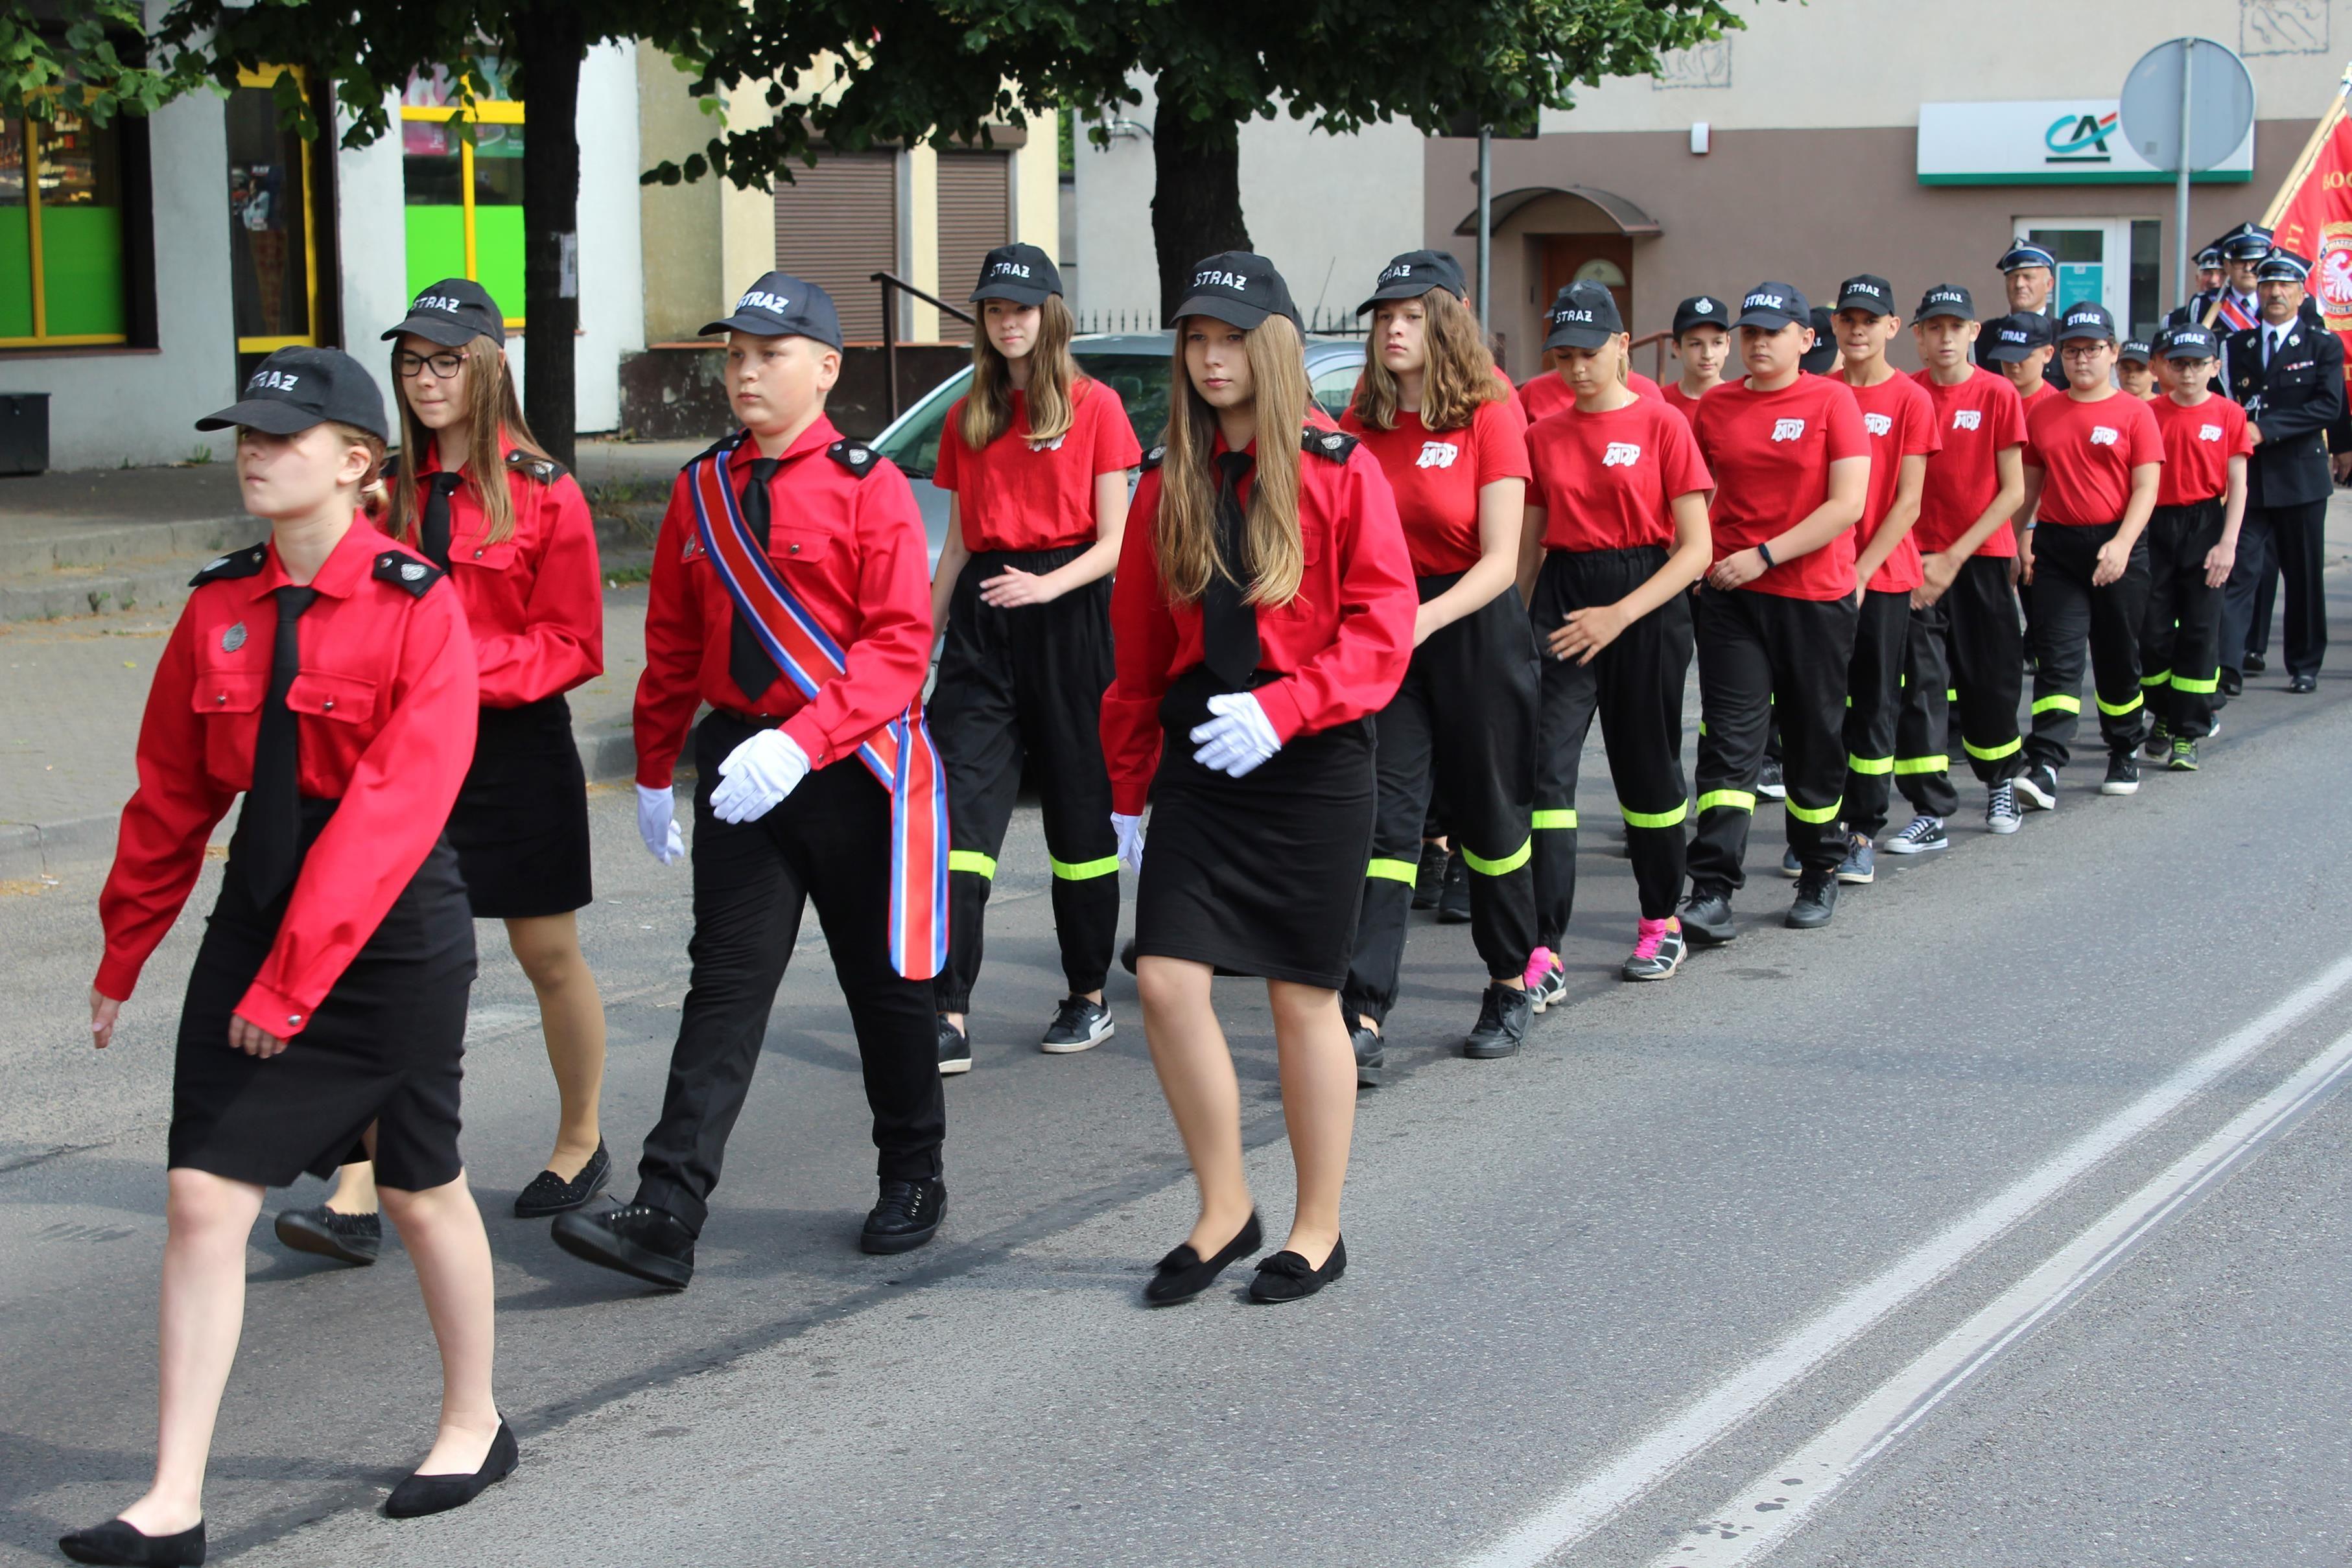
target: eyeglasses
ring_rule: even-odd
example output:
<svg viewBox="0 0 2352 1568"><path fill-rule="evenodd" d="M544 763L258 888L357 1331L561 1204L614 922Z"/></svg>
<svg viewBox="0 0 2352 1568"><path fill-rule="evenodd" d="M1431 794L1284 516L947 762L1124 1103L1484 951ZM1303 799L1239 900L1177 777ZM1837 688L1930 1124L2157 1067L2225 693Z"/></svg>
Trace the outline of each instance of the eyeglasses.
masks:
<svg viewBox="0 0 2352 1568"><path fill-rule="evenodd" d="M404 350L396 355L395 363L398 375L404 379L414 379L428 366L436 379L445 381L453 379L459 374L465 365L465 355L454 351L436 353L428 356L421 356Z"/></svg>

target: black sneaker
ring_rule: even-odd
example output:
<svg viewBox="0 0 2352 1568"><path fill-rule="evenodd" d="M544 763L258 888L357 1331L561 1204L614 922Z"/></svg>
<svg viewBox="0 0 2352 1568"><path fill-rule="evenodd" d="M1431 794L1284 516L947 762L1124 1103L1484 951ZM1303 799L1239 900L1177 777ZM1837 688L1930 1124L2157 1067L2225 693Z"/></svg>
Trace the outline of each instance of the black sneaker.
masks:
<svg viewBox="0 0 2352 1568"><path fill-rule="evenodd" d="M1471 920L1467 863L1458 848L1450 855L1442 880L1437 915L1440 924L1464 924Z"/></svg>
<svg viewBox="0 0 2352 1568"><path fill-rule="evenodd" d="M1055 1019L1042 1039L1041 1048L1045 1053L1065 1054L1085 1051L1115 1034L1115 1023L1106 1005L1072 994L1061 1003ZM942 1071L946 1071L944 1050L947 1041L942 1037ZM968 1044L963 1056L966 1070L970 1065Z"/></svg>
<svg viewBox="0 0 2352 1568"><path fill-rule="evenodd" d="M1767 756L1761 763L1757 793L1771 800L1784 800L1787 794L1781 761Z"/></svg>
<svg viewBox="0 0 2352 1568"><path fill-rule="evenodd" d="M1446 848L1434 842L1424 841L1420 851L1411 906L1413 910L1429 910L1437 907L1448 857Z"/></svg>
<svg viewBox="0 0 2352 1568"><path fill-rule="evenodd" d="M2110 753L2105 779L2100 786L2100 794L2110 796L2127 796L2137 793L2140 783L2137 761L2130 752Z"/></svg>
<svg viewBox="0 0 2352 1568"><path fill-rule="evenodd" d="M2169 754L2173 738L2165 719L2158 718L2153 721L2142 747L2143 755L2150 761L2163 761Z"/></svg>
<svg viewBox="0 0 2352 1568"><path fill-rule="evenodd" d="M1694 888L1680 914L1681 925L1688 937L1701 946L1720 946L1733 941L1738 935L1728 894L1716 892L1702 893Z"/></svg>
<svg viewBox="0 0 2352 1568"><path fill-rule="evenodd" d="M575 1210L558 1216L550 1230L558 1246L583 1260L670 1289L686 1289L694 1270L695 1237L676 1216L647 1204L633 1204L593 1212Z"/></svg>
<svg viewBox="0 0 2352 1568"><path fill-rule="evenodd" d="M2199 769L2198 740L2193 737L2183 736L2172 739L2167 768L2168 771L2195 771Z"/></svg>
<svg viewBox="0 0 2352 1568"><path fill-rule="evenodd" d="M2220 668L2217 674L2218 685L2217 691L2218 696L2223 699L2240 697L2242 694L2242 678L2240 672L2224 665Z"/></svg>
<svg viewBox="0 0 2352 1568"><path fill-rule="evenodd" d="M1378 1086L1384 1077L1384 1049L1381 1036L1368 1026L1360 1025L1352 1030L1351 1039L1360 1088Z"/></svg>
<svg viewBox="0 0 2352 1568"><path fill-rule="evenodd" d="M2201 739L2210 740L2218 738L2222 722L2220 715L2216 713L2209 720L2208 728Z"/></svg>
<svg viewBox="0 0 2352 1568"><path fill-rule="evenodd" d="M1532 999L1527 991L1492 981L1485 990L1478 1020L1465 1040L1463 1053L1472 1059L1485 1060L1507 1057L1515 1053L1522 1047L1532 1013Z"/></svg>
<svg viewBox="0 0 2352 1568"><path fill-rule="evenodd" d="M1795 898L1784 920L1785 926L1796 929L1816 929L1831 923L1837 901L1839 883L1834 872L1808 871L1799 882Z"/></svg>
<svg viewBox="0 0 2352 1568"><path fill-rule="evenodd" d="M2035 810L2054 811L2058 803L2058 785L2056 770L2049 764L2038 762L2011 780L2021 806Z"/></svg>
<svg viewBox="0 0 2352 1568"><path fill-rule="evenodd" d="M2315 676L2308 674L2292 675L2286 689L2290 694L2300 695L2308 695L2315 692L2316 685Z"/></svg>
<svg viewBox="0 0 2352 1568"><path fill-rule="evenodd" d="M909 1251L931 1240L944 1218L948 1194L943 1182L935 1178L919 1181L884 1180L877 1201L866 1219L860 1239L860 1249L868 1254L887 1255Z"/></svg>
<svg viewBox="0 0 2352 1568"><path fill-rule="evenodd" d="M275 1218L274 1230L280 1242L294 1250L330 1258L360 1267L373 1264L379 1257L382 1236L381 1217L373 1213L353 1215L338 1212L322 1205L315 1207L281 1211Z"/></svg>
<svg viewBox="0 0 2352 1568"><path fill-rule="evenodd" d="M1922 813L1915 816L1911 822L1887 841L1885 849L1890 854L1906 855L1933 852L1949 848L1949 840L1943 818Z"/></svg>
<svg viewBox="0 0 2352 1568"><path fill-rule="evenodd" d="M2014 780L2005 779L1989 786L1985 821L1987 831L1998 835L2008 835L2017 832L2021 823L2021 816Z"/></svg>
<svg viewBox="0 0 2352 1568"><path fill-rule="evenodd" d="M969 1072L972 1066L972 1057L967 1032L958 1029L943 1015L937 1015L938 1067L941 1076Z"/></svg>

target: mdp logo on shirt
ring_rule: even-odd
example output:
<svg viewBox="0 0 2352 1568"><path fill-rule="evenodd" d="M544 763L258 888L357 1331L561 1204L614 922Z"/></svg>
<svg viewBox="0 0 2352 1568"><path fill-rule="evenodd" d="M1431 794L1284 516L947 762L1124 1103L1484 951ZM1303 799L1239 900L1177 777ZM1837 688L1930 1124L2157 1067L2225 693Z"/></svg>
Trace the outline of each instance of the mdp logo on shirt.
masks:
<svg viewBox="0 0 2352 1568"><path fill-rule="evenodd" d="M1607 445L1602 457L1602 466L1631 466L1636 464L1641 455L1641 448L1637 444L1622 442L1612 442Z"/></svg>
<svg viewBox="0 0 2352 1568"><path fill-rule="evenodd" d="M1451 468L1460 450L1455 444L1430 440L1424 443L1415 465L1421 468Z"/></svg>
<svg viewBox="0 0 2352 1568"><path fill-rule="evenodd" d="M1978 409L1960 409L1954 412L1953 428L1957 430L1976 431L1980 428L1982 411Z"/></svg>
<svg viewBox="0 0 2352 1568"><path fill-rule="evenodd" d="M1864 415L1865 429L1872 436L1884 436L1891 433L1892 425L1891 417L1884 413L1871 413Z"/></svg>
<svg viewBox="0 0 2352 1568"><path fill-rule="evenodd" d="M2119 432L2112 427L2098 425L2092 428L2089 438L2092 444L2112 446L2117 444L2119 440Z"/></svg>
<svg viewBox="0 0 2352 1568"><path fill-rule="evenodd" d="M1028 443L1029 449L1034 453L1058 451L1062 446L1067 435L1060 435L1047 441L1031 440Z"/></svg>
<svg viewBox="0 0 2352 1568"><path fill-rule="evenodd" d="M1770 439L1775 443L1795 441L1802 438L1805 428L1805 421L1801 418L1780 418L1776 421Z"/></svg>

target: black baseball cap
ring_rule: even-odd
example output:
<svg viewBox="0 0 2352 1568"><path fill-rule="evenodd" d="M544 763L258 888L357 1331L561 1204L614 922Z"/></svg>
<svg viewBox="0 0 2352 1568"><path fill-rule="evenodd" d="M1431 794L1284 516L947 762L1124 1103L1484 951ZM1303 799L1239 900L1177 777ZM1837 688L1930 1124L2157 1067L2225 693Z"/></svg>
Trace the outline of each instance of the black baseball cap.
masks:
<svg viewBox="0 0 2352 1568"><path fill-rule="evenodd" d="M1046 298L1065 293L1055 262L1038 246L1016 242L991 249L983 259L978 283L967 298L971 303L996 298L1026 306L1041 305Z"/></svg>
<svg viewBox="0 0 2352 1568"><path fill-rule="evenodd" d="M1895 314L1895 298L1891 284L1876 275L1856 275L1841 284L1833 310L1840 312L1849 309L1865 310L1881 317Z"/></svg>
<svg viewBox="0 0 2352 1568"><path fill-rule="evenodd" d="M1606 286L1591 280L1571 284L1559 290L1546 314L1547 334L1542 346L1547 350L1566 349L1592 350L1625 330L1613 294Z"/></svg>
<svg viewBox="0 0 2352 1568"><path fill-rule="evenodd" d="M844 342L835 303L821 287L781 271L772 271L762 275L739 299L731 315L704 325L699 333L705 336L738 330L760 337L803 336L840 350Z"/></svg>
<svg viewBox="0 0 2352 1568"><path fill-rule="evenodd" d="M1990 321L1991 340L1981 354L1984 359L1995 362L2021 362L2037 350L2053 343L2053 328L2049 318L2037 312L2024 312L1999 317Z"/></svg>
<svg viewBox="0 0 2352 1568"><path fill-rule="evenodd" d="M2312 265L2310 261L2295 253L2281 248L2273 248L2263 257L2256 269L2257 281L2283 280L2302 283L2306 282Z"/></svg>
<svg viewBox="0 0 2352 1568"><path fill-rule="evenodd" d="M2004 274L2028 267L2042 267L2055 271L2056 262L2052 253L2043 247L2021 238L2015 241L1996 264L1997 269Z"/></svg>
<svg viewBox="0 0 2352 1568"><path fill-rule="evenodd" d="M1977 319L1970 292L1961 285L1939 284L1930 287L1923 296L1914 317L1915 323L1937 317L1949 317L1971 321Z"/></svg>
<svg viewBox="0 0 2352 1568"><path fill-rule="evenodd" d="M2269 253L2272 247L2272 231L2252 223L2242 223L2220 238L2215 244L2227 260L2258 260Z"/></svg>
<svg viewBox="0 0 2352 1568"><path fill-rule="evenodd" d="M1444 288L1466 303L1468 291L1460 263L1450 252L1440 250L1417 250L1398 255L1381 271L1374 292L1357 308L1359 317L1371 311L1378 302L1390 299L1418 298L1433 289Z"/></svg>
<svg viewBox="0 0 2352 1568"><path fill-rule="evenodd" d="M348 424L389 440L382 393L372 373L348 352L333 348L289 347L272 351L248 377L239 402L194 422L201 431L246 426L272 434L294 435L323 422Z"/></svg>
<svg viewBox="0 0 2352 1568"><path fill-rule="evenodd" d="M2150 343L2143 340L2131 339L2122 341L2119 350L2120 361L2146 365L2151 361L2154 351Z"/></svg>
<svg viewBox="0 0 2352 1568"><path fill-rule="evenodd" d="M1686 298L1677 306L1673 318L1672 336L1678 340L1693 327L1712 326L1728 330L1732 324L1733 313L1725 302L1715 297L1701 295Z"/></svg>
<svg viewBox="0 0 2352 1568"><path fill-rule="evenodd" d="M1304 328L1286 282L1268 257L1244 251L1228 251L1203 257L1193 266L1184 301L1170 315L1171 321L1196 314L1208 316L1246 331L1255 328L1269 317L1279 313L1303 333Z"/></svg>
<svg viewBox="0 0 2352 1568"><path fill-rule="evenodd" d="M446 347L460 348L478 336L485 336L502 345L506 338L503 313L481 284L464 277L448 277L426 287L411 302L406 318L381 336L387 341L413 333Z"/></svg>
<svg viewBox="0 0 2352 1568"><path fill-rule="evenodd" d="M1740 312L1733 325L1776 330L1790 324L1811 324L1811 308L1803 293L1789 284L1767 281L1753 287L1743 298Z"/></svg>
<svg viewBox="0 0 2352 1568"><path fill-rule="evenodd" d="M2059 344L2075 340L2102 340L2113 342L2116 339L2116 324L2112 314L2102 305L2093 301L2082 301L2069 307L2061 319L2055 336Z"/></svg>
<svg viewBox="0 0 2352 1568"><path fill-rule="evenodd" d="M2215 334L2206 327L2192 322L2173 326L2160 340L2159 351L2166 359L2179 360L2215 359L2219 357L2219 347Z"/></svg>
<svg viewBox="0 0 2352 1568"><path fill-rule="evenodd" d="M1801 356L1799 363L1801 371L1812 374L1823 374L1839 361L1840 351L1836 340L1834 317L1827 307L1814 306L1810 309L1809 322L1815 335L1815 343Z"/></svg>

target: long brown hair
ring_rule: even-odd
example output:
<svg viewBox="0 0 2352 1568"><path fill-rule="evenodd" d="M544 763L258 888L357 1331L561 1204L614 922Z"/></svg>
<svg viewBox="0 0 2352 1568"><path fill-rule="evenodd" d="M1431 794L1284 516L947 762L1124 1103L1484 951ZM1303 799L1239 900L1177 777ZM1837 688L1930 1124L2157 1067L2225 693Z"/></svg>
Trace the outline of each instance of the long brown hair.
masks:
<svg viewBox="0 0 2352 1568"><path fill-rule="evenodd" d="M1069 348L1076 323L1066 304L1060 295L1048 295L1039 305L1039 325L1029 360L1032 369L1026 392L1026 440L1047 443L1064 436L1072 426L1076 386L1082 379ZM976 452L987 446L1012 425L1013 392L1009 363L987 334L984 320L973 333L973 381L962 406L958 433L966 447Z"/></svg>
<svg viewBox="0 0 2352 1568"><path fill-rule="evenodd" d="M1442 286L1419 297L1424 312L1425 366L1419 417L1429 431L1450 431L1470 425L1479 406L1508 395L1474 316L1457 297ZM1402 392L1396 377L1385 368L1377 350L1377 310L1373 336L1368 342L1365 369L1355 395L1352 411L1364 425L1384 431L1395 429Z"/></svg>
<svg viewBox="0 0 2352 1568"><path fill-rule="evenodd" d="M1244 335L1255 415L1255 463L1244 526L1247 562L1226 562L1218 551L1214 515L1217 488L1211 458L1219 429L1215 412L1194 388L1186 364L1183 321L1179 321L1171 371L1171 393L1154 543L1160 580L1172 600L1188 602L1201 599L1213 571L1239 583L1244 567L1251 572L1244 598L1255 605L1283 605L1297 596L1303 578L1304 555L1299 521L1301 438L1309 400L1301 338L1288 318L1274 313Z"/></svg>
<svg viewBox="0 0 2352 1568"><path fill-rule="evenodd" d="M525 421L501 346L485 335L477 335L459 350L466 361L468 439L463 466L467 482L484 515L488 542L504 541L514 532L514 510L507 479L507 450L520 450L527 457L548 458ZM417 495L421 460L436 435L417 420L408 400L405 378L399 376L400 348L396 340L393 354L393 378L396 387L403 452L402 475L392 487L391 536L413 544L421 521Z"/></svg>

